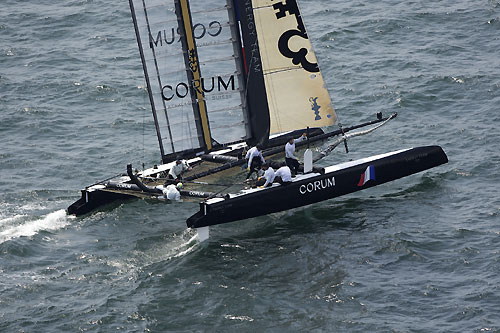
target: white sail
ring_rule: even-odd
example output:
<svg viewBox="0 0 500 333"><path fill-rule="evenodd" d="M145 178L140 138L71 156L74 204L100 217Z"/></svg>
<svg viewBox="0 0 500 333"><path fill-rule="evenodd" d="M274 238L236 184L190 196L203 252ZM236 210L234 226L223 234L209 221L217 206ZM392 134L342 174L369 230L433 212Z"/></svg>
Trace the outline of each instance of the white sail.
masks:
<svg viewBox="0 0 500 333"><path fill-rule="evenodd" d="M129 0L134 20L152 107L163 157L168 154L212 147L212 139L219 143L224 143L246 139L249 131L246 121L245 108L242 101L238 67L239 60L235 57L227 7L214 1L158 0ZM197 73L193 76L193 67L186 62L193 60L193 53L196 60ZM182 10L175 11L176 2L185 9L186 16L181 15ZM182 40L191 36L195 38L190 39L192 49L187 50L188 45ZM187 17L190 21L184 26L178 26ZM183 36L185 27L187 36Z"/></svg>
<svg viewBox="0 0 500 333"><path fill-rule="evenodd" d="M225 5L225 1L215 1L191 0L190 3L194 34L203 82L202 89L205 95L205 99L212 137L220 143L247 139L247 131L244 106L242 100L240 82L238 78L239 72L235 62L240 60L235 53L234 42L229 21L228 10Z"/></svg>
<svg viewBox="0 0 500 333"><path fill-rule="evenodd" d="M335 123L336 117L331 101L304 26L296 0L252 0L253 10L258 39L268 101L271 124L271 134L284 132L301 128L329 126Z"/></svg>
<svg viewBox="0 0 500 333"><path fill-rule="evenodd" d="M195 116L193 112L190 98L184 98L190 96L182 49L178 32L178 24L173 1L155 0L131 0L131 6L136 23L137 36L143 59L143 64L158 132L158 136L161 138L160 145L164 149L166 154L189 149L200 148L199 134L195 125Z"/></svg>

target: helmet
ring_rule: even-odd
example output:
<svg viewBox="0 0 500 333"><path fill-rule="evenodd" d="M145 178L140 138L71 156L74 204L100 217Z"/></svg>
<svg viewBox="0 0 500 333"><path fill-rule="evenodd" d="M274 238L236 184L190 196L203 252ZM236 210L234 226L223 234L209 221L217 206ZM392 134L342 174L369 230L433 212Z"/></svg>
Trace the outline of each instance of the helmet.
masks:
<svg viewBox="0 0 500 333"><path fill-rule="evenodd" d="M183 188L183 184L179 182L176 186L178 190L179 189L182 189Z"/></svg>

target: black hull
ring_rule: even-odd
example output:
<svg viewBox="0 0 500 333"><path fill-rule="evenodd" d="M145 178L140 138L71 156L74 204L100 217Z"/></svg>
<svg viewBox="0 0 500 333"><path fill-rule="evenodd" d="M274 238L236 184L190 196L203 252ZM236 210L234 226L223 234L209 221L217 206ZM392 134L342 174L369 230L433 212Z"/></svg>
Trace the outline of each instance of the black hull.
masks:
<svg viewBox="0 0 500 333"><path fill-rule="evenodd" d="M200 211L188 218L187 223L188 227L196 228L225 223L250 218L303 206L341 196L388 182L426 170L448 162L447 156L440 146L430 146L410 149L383 157L357 164L329 172L327 167L324 175L319 174L313 177L295 180L289 185L273 187L215 202L204 202L200 204ZM366 184L359 186L361 176L369 166L373 166L376 180L370 180Z"/></svg>
<svg viewBox="0 0 500 333"><path fill-rule="evenodd" d="M130 199L135 197L129 195L113 192L96 190L96 191L89 192L86 190L82 190L82 197L67 208L67 214L78 216L86 214L100 207L113 202L117 201Z"/></svg>
<svg viewBox="0 0 500 333"><path fill-rule="evenodd" d="M132 180L131 174L131 170L128 170L129 179L123 180L121 175L116 176L89 186L82 190L82 197L67 208L68 214L79 216L86 214L103 206L118 200L122 200L155 196L159 195L158 191L153 188L144 188ZM297 147L303 146L324 141L331 137L360 128L382 122L394 118L396 113L387 118L380 118L364 123L339 130L324 133L322 129L316 128L297 130L278 137L270 139L267 147L264 151L264 156L268 157L277 154L283 153L284 146L290 137L299 137L302 133L307 132L311 139L297 143ZM193 172L183 178L184 181L192 181L233 168L243 165L247 161L242 158L243 148L230 148L230 151L220 155L201 155L201 160L213 162L218 165L208 170L202 171L197 173ZM206 197L212 194L207 192L185 191L180 195L190 197ZM182 156L182 158L196 157L195 151ZM214 148L214 152L220 149L227 149L231 146L219 146Z"/></svg>

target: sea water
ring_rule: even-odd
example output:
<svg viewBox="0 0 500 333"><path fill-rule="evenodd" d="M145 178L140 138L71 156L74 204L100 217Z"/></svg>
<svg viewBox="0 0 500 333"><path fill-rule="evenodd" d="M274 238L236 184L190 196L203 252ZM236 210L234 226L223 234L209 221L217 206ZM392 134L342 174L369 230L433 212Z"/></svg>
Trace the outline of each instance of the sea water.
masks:
<svg viewBox="0 0 500 333"><path fill-rule="evenodd" d="M500 330L500 176L498 144L500 140L500 1L356 1L304 0L299 5L340 121L346 126L374 119L376 112L399 113L395 121L369 135L349 140L349 155L340 146L319 164L324 166L410 147L440 144L449 156L450 163L416 175L364 191L306 207L210 228L210 238L200 244L194 231L186 229L185 219L199 209L195 202L170 203L141 200L118 203L81 218L67 217L64 209L80 196L80 188L124 171L127 163L149 167L159 162L159 151L127 1L75 0L23 2L3 0L0 21L0 332L163 331L380 332L491 332Z"/></svg>

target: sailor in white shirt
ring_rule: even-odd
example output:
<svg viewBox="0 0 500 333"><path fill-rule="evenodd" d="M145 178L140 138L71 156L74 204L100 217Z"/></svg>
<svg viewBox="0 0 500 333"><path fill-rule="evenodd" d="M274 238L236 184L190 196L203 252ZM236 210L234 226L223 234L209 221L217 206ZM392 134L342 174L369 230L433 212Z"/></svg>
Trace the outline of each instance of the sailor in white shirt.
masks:
<svg viewBox="0 0 500 333"><path fill-rule="evenodd" d="M281 167L274 173L275 181L281 184L282 185L287 185L291 183L292 181L292 176L290 168L286 165L285 165Z"/></svg>
<svg viewBox="0 0 500 333"><path fill-rule="evenodd" d="M183 186L183 184L178 182L175 186L175 184L171 184L165 187L162 185L156 187L161 190L163 194L163 196L158 198L162 199L175 200L175 201L180 200L181 196L180 194L180 190Z"/></svg>
<svg viewBox="0 0 500 333"><path fill-rule="evenodd" d="M258 178L257 185L262 187L263 188L272 186L273 180L274 182L275 175L274 168L270 167L268 163L264 163L261 168L265 171L263 176Z"/></svg>
<svg viewBox="0 0 500 333"><path fill-rule="evenodd" d="M172 179L176 179L178 180L182 179L182 174L186 171L191 170L190 166L188 165L186 161L182 160L176 160L176 164L170 169L169 173L168 178Z"/></svg>
<svg viewBox="0 0 500 333"><path fill-rule="evenodd" d="M295 151L295 143L303 141L306 137L306 133L303 133L303 135L297 139L291 138L285 146L285 161L287 165L290 169L294 177L297 172L299 167L299 165L298 158L294 155Z"/></svg>
<svg viewBox="0 0 500 333"><path fill-rule="evenodd" d="M252 173L256 171L256 169L260 168L263 163L265 163L265 160L262 154L262 146L260 145L256 145L256 146L248 150L248 151L245 157L247 160L247 168L249 172L248 173L245 179L249 179Z"/></svg>

